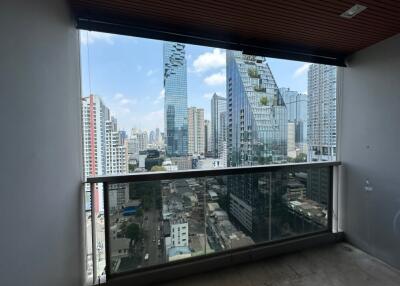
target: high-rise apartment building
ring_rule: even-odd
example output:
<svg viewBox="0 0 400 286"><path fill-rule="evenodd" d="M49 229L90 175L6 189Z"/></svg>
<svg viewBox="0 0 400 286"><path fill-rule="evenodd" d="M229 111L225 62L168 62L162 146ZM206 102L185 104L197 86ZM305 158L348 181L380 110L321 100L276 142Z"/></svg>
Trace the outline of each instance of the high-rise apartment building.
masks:
<svg viewBox="0 0 400 286"><path fill-rule="evenodd" d="M185 53L185 45L180 43L172 42L164 42L163 51L164 88L165 89L164 110L164 117L166 137L166 154L169 156L185 156L188 152L188 142L187 99L187 73Z"/></svg>
<svg viewBox="0 0 400 286"><path fill-rule="evenodd" d="M297 157L296 156L295 137L295 122L289 121L288 124L288 136L287 151L288 157L293 158Z"/></svg>
<svg viewBox="0 0 400 286"><path fill-rule="evenodd" d="M128 160L129 164L135 164L137 161L140 149L139 146L139 140L138 136L139 130L135 128L132 128L129 138L127 139L128 153Z"/></svg>
<svg viewBox="0 0 400 286"><path fill-rule="evenodd" d="M120 174L128 172L127 163L128 152L126 144L121 144L123 140L120 133L117 128L117 121L115 117L110 117L110 119L105 122L106 126L105 133L105 145L106 153L105 151L106 159L106 174Z"/></svg>
<svg viewBox="0 0 400 286"><path fill-rule="evenodd" d="M291 90L288 88L281 88L279 89L286 106L288 115L288 122L295 122L295 142L297 147L301 147L301 145L306 143L307 137L306 139L307 129L307 103L308 99L306 94Z"/></svg>
<svg viewBox="0 0 400 286"><path fill-rule="evenodd" d="M206 156L210 156L209 155L211 151L211 129L210 120L204 120L204 136L205 154Z"/></svg>
<svg viewBox="0 0 400 286"><path fill-rule="evenodd" d="M227 132L228 152L228 166L237 166L254 165L285 162L287 154L287 110L276 83L265 57L245 55L241 52L235 51L227 51L227 84L228 100L227 104L228 110Z"/></svg>
<svg viewBox="0 0 400 286"><path fill-rule="evenodd" d="M105 124L110 111L108 109L104 104L100 98L94 95L90 95L89 97L82 98L82 120L83 138L84 176L87 177L99 175L104 175L106 171ZM95 185L94 200L95 212L99 213L99 206L104 204L102 202L103 198L98 193L102 191L101 186ZM86 186L86 195L90 191L88 186Z"/></svg>
<svg viewBox="0 0 400 286"><path fill-rule="evenodd" d="M161 138L160 129L158 128L156 128L155 134L155 138L156 144L160 144L161 142Z"/></svg>
<svg viewBox="0 0 400 286"><path fill-rule="evenodd" d="M116 118L111 117L109 109L105 106L100 97L91 94L89 97L82 98L82 111L84 158L84 173L85 177L110 174L119 174L127 172L127 149L125 144L120 144L123 142L122 133L118 131ZM127 197L127 189L124 183L121 185L117 184L113 186L115 192L110 192L111 196L110 199L117 201L114 205L117 205L117 202L122 203ZM99 207L103 205L102 200L103 199L101 186L96 186L94 199L95 211L97 212L101 211Z"/></svg>
<svg viewBox="0 0 400 286"><path fill-rule="evenodd" d="M125 144L128 137L127 132L124 130L120 130L118 131L119 133L119 145L123 145Z"/></svg>
<svg viewBox="0 0 400 286"><path fill-rule="evenodd" d="M227 112L225 111L220 113L219 119L219 123L218 142L218 157L220 160L220 167L227 167L227 116Z"/></svg>
<svg viewBox="0 0 400 286"><path fill-rule="evenodd" d="M128 151L127 144L124 144L124 138L120 137L125 135L118 130L117 123L117 119L111 116L105 123L106 125L105 133L106 159L106 175L114 174L113 175L128 173ZM110 184L108 189L110 205L111 209L116 209L120 208L128 202L129 198L129 191L128 184Z"/></svg>
<svg viewBox="0 0 400 286"><path fill-rule="evenodd" d="M211 150L214 157L215 158L219 158L219 149L218 151L219 144L220 135L226 133L226 129L222 129L224 128L221 126L221 114L227 110L226 102L226 98L220 96L215 93L213 94L211 101L211 134L210 132L211 138Z"/></svg>
<svg viewBox="0 0 400 286"><path fill-rule="evenodd" d="M147 150L149 142L149 137L147 131L139 131L139 133L137 135L138 137L139 151L142 151Z"/></svg>
<svg viewBox="0 0 400 286"><path fill-rule="evenodd" d="M153 144L152 145L156 143L155 136L155 131L153 130L151 130L149 134L149 144Z"/></svg>
<svg viewBox="0 0 400 286"><path fill-rule="evenodd" d="M204 130L204 109L194 107L190 107L188 110L188 152L190 155L197 154L202 155L205 153Z"/></svg>
<svg viewBox="0 0 400 286"><path fill-rule="evenodd" d="M308 154L308 161L322 161L335 160L336 156L336 74L337 70L335 66L322 65L318 64L312 64L308 71L308 113L307 132Z"/></svg>

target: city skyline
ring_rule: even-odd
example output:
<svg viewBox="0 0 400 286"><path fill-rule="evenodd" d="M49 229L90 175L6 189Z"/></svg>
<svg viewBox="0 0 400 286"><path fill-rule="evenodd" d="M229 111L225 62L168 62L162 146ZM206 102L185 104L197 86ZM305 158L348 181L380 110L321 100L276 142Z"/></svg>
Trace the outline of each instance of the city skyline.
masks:
<svg viewBox="0 0 400 286"><path fill-rule="evenodd" d="M335 118L336 105L332 103L336 97L334 67L306 63L294 72L305 73L309 96L288 86L279 86L267 57L245 54L240 51L224 50L201 47L204 52L191 62L190 46L183 43L158 41L156 45L163 44L161 53L148 53L148 60L162 56L161 76L152 77L154 87L161 81L163 89L153 104L162 107L157 118L147 104L139 105L139 99L145 99L145 94L135 101L121 93L113 96L111 103L90 88L90 96L82 98L82 109L85 177L97 175L152 172L251 166L292 162L304 162L310 155L331 155L336 149L324 139L334 136L336 127L331 124ZM264 173L208 177L109 184L105 193L102 187L95 187L93 197L85 199L94 201L95 213L103 213L103 196L107 196L111 212L109 216L112 226L109 238L111 247L112 272L116 272L169 262L283 238L289 235L322 229L327 225L325 214L329 200L327 187L329 183L329 173L326 169ZM189 79L195 77L197 71L203 80L197 87L220 85L226 89L224 96L214 91L195 104L190 103ZM131 114L133 106L146 113L136 121L119 129L120 123L125 121L124 114ZM152 126L147 129L139 125L148 115L150 111ZM130 75L138 91L143 86L137 82L133 71L120 76ZM113 86L119 84L110 78L106 81ZM150 77L158 71L147 71L146 76ZM304 222L304 211L307 211L308 222ZM312 131L304 138L306 128ZM86 48L93 43L87 38ZM133 56L138 56L137 51L133 51ZM86 186L87 196L90 189Z"/></svg>
<svg viewBox="0 0 400 286"><path fill-rule="evenodd" d="M163 88L163 42L154 40L101 33L81 31L82 73L82 92L84 97L93 94L100 96L118 120L120 128L128 132L133 128L149 131L159 129L163 132L164 104L165 92ZM225 69L226 67L225 50L209 47L190 45L186 45L187 77L187 94L188 106L193 106L204 109L204 116L205 120L211 120L211 110L210 101L212 96L215 92L220 96L226 97ZM308 63L266 58L269 64L279 87L286 87L304 94L307 89L307 71L310 64ZM90 65L88 65L88 54Z"/></svg>

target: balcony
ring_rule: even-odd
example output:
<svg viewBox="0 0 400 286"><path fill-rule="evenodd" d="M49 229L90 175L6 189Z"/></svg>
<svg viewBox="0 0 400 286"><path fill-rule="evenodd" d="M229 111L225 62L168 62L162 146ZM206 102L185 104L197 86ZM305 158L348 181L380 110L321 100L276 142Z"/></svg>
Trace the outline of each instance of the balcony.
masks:
<svg viewBox="0 0 400 286"><path fill-rule="evenodd" d="M300 250L308 247L340 241L343 237L339 230L338 203L339 191L337 181L341 162L287 164L207 170L192 170L186 171L138 173L129 175L96 177L88 178L86 185L91 194L86 197L98 198L97 192L103 193L103 204L100 208L100 212L96 214L96 200L90 200L92 207L87 209L88 226L94 225L97 227L88 230L91 236L90 244L96 246L91 248L87 256L89 279L95 282L104 281L111 282L134 279L136 283L158 282L202 271L207 271L240 263L255 261L292 250Z"/></svg>
<svg viewBox="0 0 400 286"><path fill-rule="evenodd" d="M359 1L368 8L350 20L339 16L354 4L349 1L272 1L267 4L261 1L228 1L146 1L56 0L22 1L3 0L0 11L0 31L2 42L0 48L0 120L2 124L1 157L0 242L0 269L1 285L77 286L86 285L86 269L91 273L91 284L100 275L111 285L138 285L159 280L171 285L400 285L398 270L392 268L400 269L400 180L399 171L400 73L400 7L396 1ZM115 215L110 206L120 198L112 196L115 184L148 184L150 176L121 177L116 181L107 181L112 178L93 178L82 191L84 165L82 155L82 91L80 71L79 27L96 32L104 46L113 44L101 32L210 46L266 56L338 66L337 89L337 157L342 166L329 166L332 192L328 197L326 221L320 219L317 229L298 228L291 232L277 232L272 226L278 222L274 211L276 207L286 208L289 216L305 222L310 219L288 208L288 198L278 205L267 199L272 192L264 183L258 185L265 200L257 200L257 209L268 219L257 225L267 230L253 239L246 223L230 220L234 212L227 208L228 218L236 230L251 238L255 244L207 253L207 246L203 255L172 261L154 261L150 251L147 262L124 268L112 263L125 253L123 248L115 253L117 244L110 239ZM248 176L272 183L272 178L280 172L290 173L289 168L314 168L313 166L283 166L261 170L256 168L240 173L176 174L175 180L202 179L209 177ZM93 196L103 188L107 216L102 215L103 197L98 197L100 216L88 205L85 221L84 191L91 183ZM201 234L208 237L207 227L213 216L206 207L204 214L205 229ZM155 181L161 183L171 179L157 174ZM204 199L209 200L213 197L203 186ZM229 92L233 90L233 80L227 79ZM327 203L322 198L313 200L322 206ZM128 48L129 58L139 58ZM197 273L225 267L203 275ZM148 242L159 246L151 235ZM146 93L138 92L138 96L145 97ZM132 82L133 77L124 69ZM186 276L174 281L166 280ZM228 96L228 102L236 103ZM102 275L105 266L107 275Z"/></svg>

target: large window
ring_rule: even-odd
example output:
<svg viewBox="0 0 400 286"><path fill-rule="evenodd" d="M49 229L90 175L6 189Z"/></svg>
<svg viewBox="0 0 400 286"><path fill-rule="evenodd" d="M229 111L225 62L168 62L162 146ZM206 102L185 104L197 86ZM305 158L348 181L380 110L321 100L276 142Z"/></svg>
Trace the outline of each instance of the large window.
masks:
<svg viewBox="0 0 400 286"><path fill-rule="evenodd" d="M336 67L248 55L238 51L93 32L81 31L82 101L85 176L117 175L131 173L196 169L207 169L319 161L332 161L336 159ZM109 216L110 222L111 272L119 272L227 250L322 230L328 227L328 215L330 176L328 169L293 168L289 170L248 175L219 176L108 185ZM94 207L101 218L103 211L103 185L95 187L99 194ZM104 235L104 221L99 219L100 237ZM99 255L99 268L104 267L104 256Z"/></svg>

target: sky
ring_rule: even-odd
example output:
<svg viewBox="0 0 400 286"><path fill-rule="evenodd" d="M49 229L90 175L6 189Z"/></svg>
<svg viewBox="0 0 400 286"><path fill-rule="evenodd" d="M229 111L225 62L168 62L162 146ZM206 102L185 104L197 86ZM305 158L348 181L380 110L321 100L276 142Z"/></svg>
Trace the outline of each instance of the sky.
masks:
<svg viewBox="0 0 400 286"><path fill-rule="evenodd" d="M119 129L129 131L133 128L149 131L159 127L162 131L164 127L163 106L164 101L163 80L163 41L95 32L81 31L80 36L82 87L82 96L84 97L94 94L99 96L117 119ZM210 119L211 97L214 92L225 97L225 51L221 49L202 46L186 45L188 97L188 107L194 106L205 110L205 119ZM307 74L309 63L269 58L267 60L279 88L286 87L303 93L307 93Z"/></svg>

